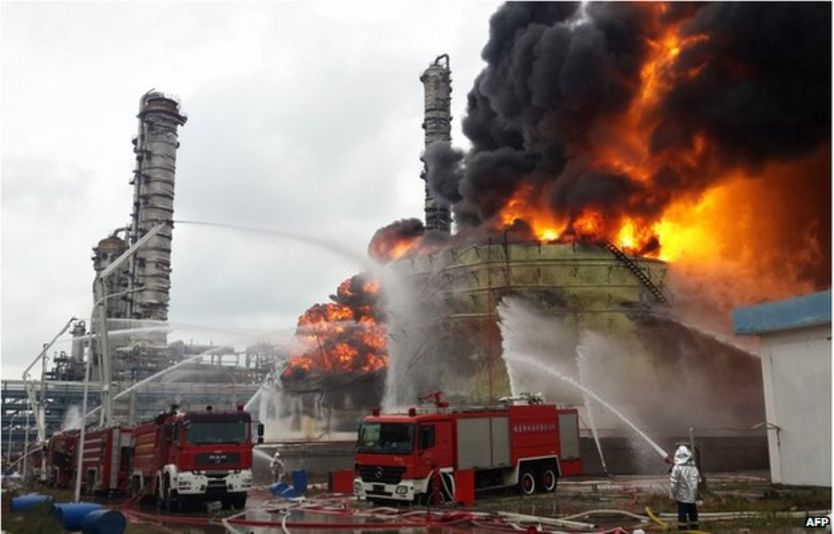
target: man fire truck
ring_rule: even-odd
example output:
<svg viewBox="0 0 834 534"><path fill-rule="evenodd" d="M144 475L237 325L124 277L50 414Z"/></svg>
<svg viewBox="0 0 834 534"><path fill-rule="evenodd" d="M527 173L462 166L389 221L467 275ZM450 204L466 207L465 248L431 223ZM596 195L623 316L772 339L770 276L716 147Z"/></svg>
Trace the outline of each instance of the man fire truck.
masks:
<svg viewBox="0 0 834 534"><path fill-rule="evenodd" d="M170 412L161 414L153 420L132 427L134 450L131 474L131 491L133 495L153 495L158 505L168 510L175 510L187 502L200 502L221 501L224 507L243 508L252 480L252 448L251 417L240 405L237 411L225 412L214 411L210 405L203 411L178 412L175 405ZM258 441L262 440L262 425L258 425Z"/></svg>
<svg viewBox="0 0 834 534"><path fill-rule="evenodd" d="M87 494L102 494L108 496L114 496L124 492L129 473L128 469L132 451L131 428L123 428L119 426L104 428L98 428L87 430L85 434L84 448L82 462L82 487ZM77 464L77 456L72 456L73 466ZM76 431L76 440L78 435Z"/></svg>
<svg viewBox="0 0 834 534"><path fill-rule="evenodd" d="M46 456L47 482L50 487L66 489L71 487L77 458L77 447L79 432L77 431L67 431L55 433L46 443Z"/></svg>
<svg viewBox="0 0 834 534"><path fill-rule="evenodd" d="M503 405L483 408L448 409L448 403L441 401L441 392L434 392L420 397L423 402L433 398L436 409L434 414L412 408L405 414L380 414L378 410L364 420L359 430L355 466L354 494L373 500L415 501L440 503L456 497L456 478L463 480L468 475L475 490L517 486L522 495L555 491L558 477L581 474L582 469L579 454L578 415L576 409L563 409L545 403L541 395L527 395L517 398L502 399Z"/></svg>

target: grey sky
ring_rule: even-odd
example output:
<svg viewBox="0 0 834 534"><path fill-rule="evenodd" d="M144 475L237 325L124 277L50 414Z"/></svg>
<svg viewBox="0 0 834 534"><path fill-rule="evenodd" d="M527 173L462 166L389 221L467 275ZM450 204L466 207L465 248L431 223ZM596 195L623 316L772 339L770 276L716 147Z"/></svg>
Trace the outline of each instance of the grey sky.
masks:
<svg viewBox="0 0 834 534"><path fill-rule="evenodd" d="M2 378L14 378L72 314L84 318L90 313L92 276L91 247L112 230L128 222L131 205L132 146L139 96L152 87L179 96L189 121L180 131L175 218L275 228L329 239L362 253L374 230L396 219L423 215L419 156L422 149L422 70L440 53L450 53L453 73L453 134L456 145L466 146L459 130L467 93L481 67L480 50L488 36L488 19L499 3L208 3L2 3ZM178 225L174 233L171 322L272 332L293 326L297 316L311 303L324 301L339 282L361 269L359 262L307 245L226 230ZM170 338L246 344L266 335L234 339L219 331L177 330Z"/></svg>

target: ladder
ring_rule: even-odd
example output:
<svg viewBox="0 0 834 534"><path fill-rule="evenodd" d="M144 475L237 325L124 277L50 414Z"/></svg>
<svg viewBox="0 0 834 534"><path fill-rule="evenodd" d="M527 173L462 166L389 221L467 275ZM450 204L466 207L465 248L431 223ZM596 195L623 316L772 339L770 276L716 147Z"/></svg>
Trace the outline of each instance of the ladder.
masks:
<svg viewBox="0 0 834 534"><path fill-rule="evenodd" d="M670 305L670 299L664 293L661 288L654 284L638 265L630 258L618 247L613 242L606 242L604 246L609 251L635 275L640 281L654 296L659 302L666 305Z"/></svg>

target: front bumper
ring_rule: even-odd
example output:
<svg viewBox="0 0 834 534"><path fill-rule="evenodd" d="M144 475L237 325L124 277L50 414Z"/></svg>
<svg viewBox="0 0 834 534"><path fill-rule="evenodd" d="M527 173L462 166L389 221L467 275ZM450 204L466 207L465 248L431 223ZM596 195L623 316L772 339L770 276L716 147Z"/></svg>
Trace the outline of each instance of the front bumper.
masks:
<svg viewBox="0 0 834 534"><path fill-rule="evenodd" d="M230 473L222 477L212 476L211 478L202 472L188 472L190 471L179 472L174 480L172 480L172 487L176 489L179 495L199 495L209 493L221 493L234 494L245 493L250 489L252 482L252 473L249 469Z"/></svg>
<svg viewBox="0 0 834 534"><path fill-rule="evenodd" d="M413 502L416 496L425 492L425 484L421 481L407 480L403 480L397 484L384 484L368 482L364 482L360 477L354 478L354 495L359 498L380 499L386 499L405 502Z"/></svg>

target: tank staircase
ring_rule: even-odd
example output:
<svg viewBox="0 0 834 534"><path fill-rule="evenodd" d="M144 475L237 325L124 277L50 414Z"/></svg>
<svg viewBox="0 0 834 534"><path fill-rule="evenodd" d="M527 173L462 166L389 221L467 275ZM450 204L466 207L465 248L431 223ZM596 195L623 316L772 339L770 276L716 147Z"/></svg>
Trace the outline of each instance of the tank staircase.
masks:
<svg viewBox="0 0 834 534"><path fill-rule="evenodd" d="M628 269L635 275L638 279L652 294L660 303L667 305L671 305L671 298L665 294L661 287L655 284L637 264L632 259L627 256L623 250L611 242L606 242L604 246L610 252Z"/></svg>

